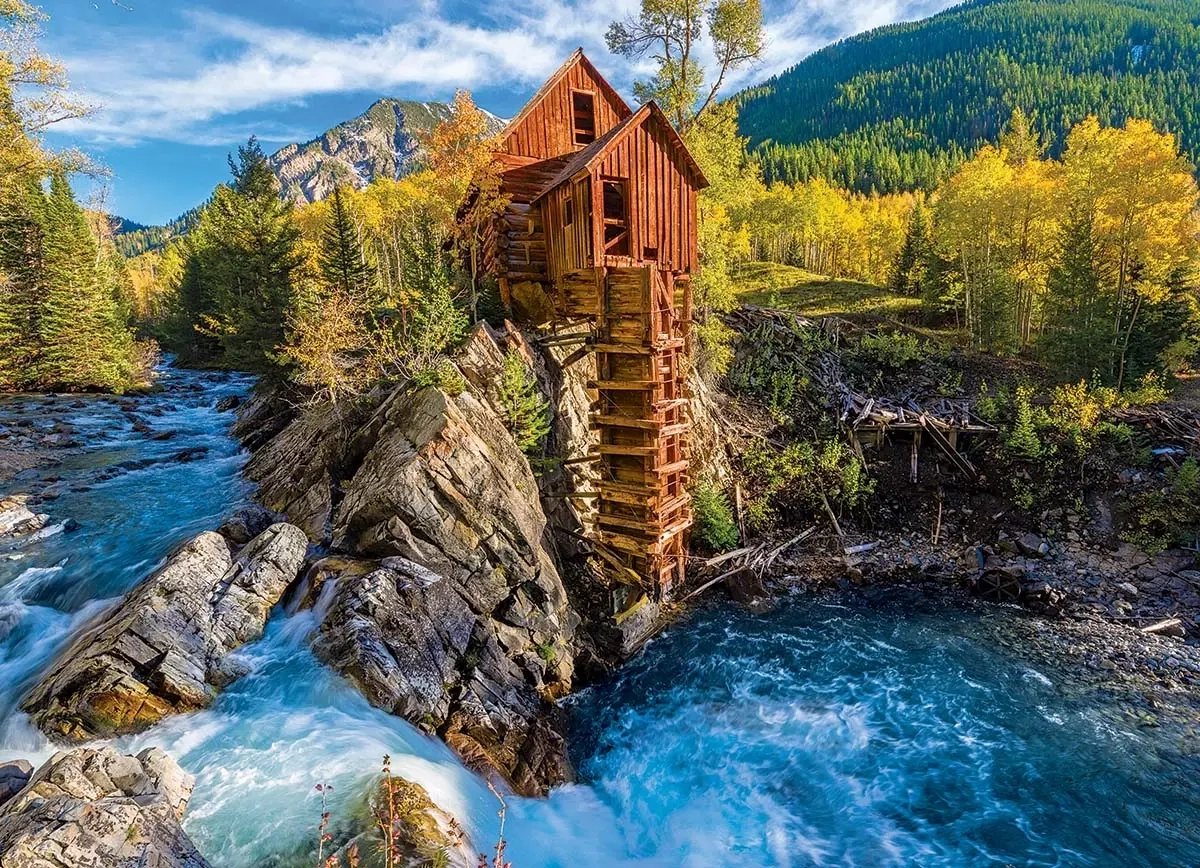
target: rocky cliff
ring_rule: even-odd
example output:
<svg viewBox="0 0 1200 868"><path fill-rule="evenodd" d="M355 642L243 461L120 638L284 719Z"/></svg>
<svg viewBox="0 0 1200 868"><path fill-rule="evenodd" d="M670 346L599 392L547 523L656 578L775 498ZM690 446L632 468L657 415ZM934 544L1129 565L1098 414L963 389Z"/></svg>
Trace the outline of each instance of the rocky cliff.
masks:
<svg viewBox="0 0 1200 868"><path fill-rule="evenodd" d="M355 681L372 702L440 736L476 769L502 774L521 793L539 793L571 776L553 700L571 690L578 618L567 596L539 496L538 480L489 400L503 364L503 353L485 326L478 327L458 360L469 387L455 395L434 387L402 387L378 397L376 405L314 409L299 415L258 448L247 467L264 505L283 514L334 553L309 571L308 599L320 599L323 618L313 646L320 657ZM250 404L238 430L253 430L257 418L273 429L280 426L266 402Z"/></svg>
<svg viewBox="0 0 1200 868"><path fill-rule="evenodd" d="M360 188L379 178L398 179L411 171L419 157L418 133L430 130L453 114L451 106L445 103L380 99L360 116L335 127L307 143L287 145L270 158L270 163L281 183L284 197L300 204L323 200L338 185L350 184ZM498 119L493 119L496 132L504 124Z"/></svg>

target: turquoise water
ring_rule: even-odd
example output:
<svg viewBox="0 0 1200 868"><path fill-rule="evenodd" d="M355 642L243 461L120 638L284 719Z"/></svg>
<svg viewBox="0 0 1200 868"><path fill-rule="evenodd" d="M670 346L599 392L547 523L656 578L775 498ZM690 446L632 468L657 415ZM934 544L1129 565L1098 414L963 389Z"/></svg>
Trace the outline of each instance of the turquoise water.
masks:
<svg viewBox="0 0 1200 868"><path fill-rule="evenodd" d="M514 868L653 866L1184 866L1200 865L1200 764L1179 752L1176 729L1141 729L1098 696L1069 691L1065 674L1035 668L996 640L1011 612L965 612L894 597L841 604L800 597L761 617L720 606L698 612L655 642L615 678L570 700L573 754L582 780L542 801L510 800L508 832ZM81 528L18 551L0 551L0 758L44 758L54 750L15 709L18 699L74 632L130 588L186 538L215 526L252 493L239 474L246 456L226 433L233 415L214 410L217 399L249 389L246 378L171 371L164 394L136 399L135 411L152 429L139 434L116 402L100 398L8 399L0 402L0 425L17 419L68 420L88 445L85 453L39 475L61 477L62 496L45 507L57 521L73 517ZM388 752L395 771L424 785L441 805L462 818L482 849L496 834L495 800L442 744L368 705L353 687L318 663L307 649L316 614L279 610L262 639L239 652L251 671L205 712L173 718L117 747L164 746L198 781L185 825L214 865L224 868L270 866L314 837L320 809L315 783L334 783L333 813L339 817ZM188 464L168 460L182 450L203 447L209 451ZM7 488L42 487L32 473Z"/></svg>
<svg viewBox="0 0 1200 868"><path fill-rule="evenodd" d="M1200 760L1178 754L1179 730L1141 728L1093 693L1072 695L1062 675L1037 670L994 640L1012 614L1001 611L974 613L893 595L848 605L818 600L795 601L766 616L709 609L661 639L614 681L586 693L575 702L573 743L581 758L580 771L607 804L615 807L626 850L660 864L772 866L827 865L1020 866L1200 866Z"/></svg>

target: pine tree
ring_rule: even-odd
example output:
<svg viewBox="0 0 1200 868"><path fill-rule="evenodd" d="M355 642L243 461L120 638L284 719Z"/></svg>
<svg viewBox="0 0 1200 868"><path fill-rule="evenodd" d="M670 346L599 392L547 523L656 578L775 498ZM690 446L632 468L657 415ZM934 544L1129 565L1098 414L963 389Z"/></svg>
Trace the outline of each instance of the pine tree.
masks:
<svg viewBox="0 0 1200 868"><path fill-rule="evenodd" d="M336 187L330 201L329 215L321 241L320 264L322 274L330 289L339 290L360 304L367 304L374 294L376 285L376 269L364 245L341 188Z"/></svg>
<svg viewBox="0 0 1200 868"><path fill-rule="evenodd" d="M294 304L293 273L302 261L299 246L300 232L293 218L293 204L280 200L278 182L256 140L252 137L247 145L239 148L237 160L229 158L233 184L220 186L189 237L181 297L180 326L190 325L200 331L200 337L189 336L177 327L185 360L266 373L276 372L278 351L285 344L285 322Z"/></svg>
<svg viewBox="0 0 1200 868"><path fill-rule="evenodd" d="M1028 118L1022 109L1014 108L1008 123L1000 138L1000 147L1006 151L1009 164L1015 166L1024 166L1030 162L1041 158L1045 151L1045 146L1040 137L1031 127Z"/></svg>
<svg viewBox="0 0 1200 868"><path fill-rule="evenodd" d="M506 354L498 390L500 403L504 409L507 425L522 451L530 454L537 450L550 430L549 404L538 393L536 377L532 376L519 352L511 348Z"/></svg>
<svg viewBox="0 0 1200 868"><path fill-rule="evenodd" d="M1053 303L1050 307L1048 330L1041 343L1043 354L1057 370L1070 379L1091 378L1096 372L1110 368L1107 350L1111 316L1109 299L1102 291L1101 278L1097 264L1097 248L1092 214L1086 211L1076 211L1063 227L1059 255L1050 272L1048 286Z"/></svg>
<svg viewBox="0 0 1200 868"><path fill-rule="evenodd" d="M891 282L891 290L898 294L914 297L924 297L928 288L927 268L933 253L932 228L925 206L919 200L911 215L903 245L898 253Z"/></svg>
<svg viewBox="0 0 1200 868"><path fill-rule="evenodd" d="M9 390L31 388L40 348L37 337L39 301L45 294L44 270L45 197L37 178L30 175L6 188L0 200L0 389Z"/></svg>
<svg viewBox="0 0 1200 868"><path fill-rule="evenodd" d="M129 384L131 341L116 308L110 276L100 268L101 260L96 239L63 174L57 171L52 177L45 218L45 262L46 291L40 303L37 331L42 353L36 369L36 380L42 385L57 388L81 387L120 390Z"/></svg>

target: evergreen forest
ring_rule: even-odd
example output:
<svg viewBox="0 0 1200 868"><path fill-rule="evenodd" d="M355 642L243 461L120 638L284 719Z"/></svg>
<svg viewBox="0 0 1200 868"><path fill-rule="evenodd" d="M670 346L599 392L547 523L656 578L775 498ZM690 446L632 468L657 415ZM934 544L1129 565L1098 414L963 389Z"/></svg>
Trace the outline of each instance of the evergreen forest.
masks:
<svg viewBox="0 0 1200 868"><path fill-rule="evenodd" d="M969 155L996 139L1013 109L1022 109L1048 138L1051 156L1060 157L1072 127L1094 114L1106 125L1122 126L1130 118L1150 119L1163 131L1178 134L1186 154L1195 161L1200 150L1200 5L1192 0L972 0L925 20L881 28L828 46L782 73L738 95L741 133L749 137L768 182L820 179L861 192L932 189Z"/></svg>

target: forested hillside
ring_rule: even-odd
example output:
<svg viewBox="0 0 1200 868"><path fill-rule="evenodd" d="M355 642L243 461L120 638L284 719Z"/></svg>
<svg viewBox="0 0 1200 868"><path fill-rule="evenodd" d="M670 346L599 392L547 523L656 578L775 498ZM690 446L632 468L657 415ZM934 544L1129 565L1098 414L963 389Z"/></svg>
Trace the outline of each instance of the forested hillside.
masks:
<svg viewBox="0 0 1200 868"><path fill-rule="evenodd" d="M149 251L160 249L174 239L187 233L198 220L203 206L191 209L179 217L162 226L146 226L130 222L120 218L114 218L114 243L119 252L128 259L133 258Z"/></svg>
<svg viewBox="0 0 1200 868"><path fill-rule="evenodd" d="M0 230L0 390L123 390L146 384L153 351L135 342L130 323L128 276L124 261L111 243L111 221L94 212L85 211L75 199L68 177L88 164L74 152L57 154L43 148L39 133L61 119L81 116L87 110L68 96L64 68L37 51L39 12L19 0L0 5Z"/></svg>
<svg viewBox="0 0 1200 868"><path fill-rule="evenodd" d="M797 181L817 177L864 192L930 188L986 141L994 141L1014 108L1021 108L1051 137L1051 156L1059 156L1071 126L1094 114L1103 122L1121 126L1130 117L1144 118L1181 137L1185 153L1195 160L1200 150L1200 5L1196 0L975 0L920 22L886 27L828 46L787 71L740 95L740 128L759 152L766 180Z"/></svg>

